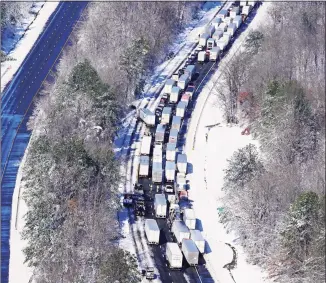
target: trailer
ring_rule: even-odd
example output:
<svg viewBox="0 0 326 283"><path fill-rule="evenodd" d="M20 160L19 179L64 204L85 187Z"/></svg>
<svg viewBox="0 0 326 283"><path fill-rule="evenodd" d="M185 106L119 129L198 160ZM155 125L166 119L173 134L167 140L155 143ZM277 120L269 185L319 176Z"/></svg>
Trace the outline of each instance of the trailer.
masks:
<svg viewBox="0 0 326 283"><path fill-rule="evenodd" d="M225 32L221 29L217 29L213 35L212 38L216 41L220 39L223 35L223 32Z"/></svg>
<svg viewBox="0 0 326 283"><path fill-rule="evenodd" d="M140 156L139 168L139 172L138 172L139 177L148 177L149 173L149 157L147 156Z"/></svg>
<svg viewBox="0 0 326 283"><path fill-rule="evenodd" d="M156 184L158 184L162 183L163 174L162 171L162 162L153 162L152 169L152 182Z"/></svg>
<svg viewBox="0 0 326 283"><path fill-rule="evenodd" d="M167 210L167 202L164 194L155 194L154 206L155 210L155 214L156 218L166 218Z"/></svg>
<svg viewBox="0 0 326 283"><path fill-rule="evenodd" d="M188 228L191 229L195 229L196 227L196 219L195 214L193 209L190 209L188 208L184 210L183 219L183 220Z"/></svg>
<svg viewBox="0 0 326 283"><path fill-rule="evenodd" d="M193 95L195 91L195 87L193 86L188 86L185 92L186 95L187 93L190 97L190 100Z"/></svg>
<svg viewBox="0 0 326 283"><path fill-rule="evenodd" d="M172 80L177 81L178 81L179 75L179 73L177 72L172 75Z"/></svg>
<svg viewBox="0 0 326 283"><path fill-rule="evenodd" d="M222 22L219 26L217 30L222 30L224 33L227 29L227 24L224 22Z"/></svg>
<svg viewBox="0 0 326 283"><path fill-rule="evenodd" d="M172 89L170 96L170 100L169 98L170 103L177 103L179 98L180 92L181 90L179 86L179 80L178 82L178 86L174 86ZM181 75L180 79L182 77Z"/></svg>
<svg viewBox="0 0 326 283"><path fill-rule="evenodd" d="M199 230L191 230L190 233L190 239L192 239L197 247L197 248L201 254L204 254L205 252L205 240L202 234Z"/></svg>
<svg viewBox="0 0 326 283"><path fill-rule="evenodd" d="M230 13L230 16L233 20L238 14L239 16L240 10L240 8L238 7L233 7Z"/></svg>
<svg viewBox="0 0 326 283"><path fill-rule="evenodd" d="M172 109L171 107L164 107L162 113L161 120L161 124L169 124L170 122L171 113Z"/></svg>
<svg viewBox="0 0 326 283"><path fill-rule="evenodd" d="M215 17L212 22L212 24L215 28L216 30L218 27L218 26L222 21L222 19L217 17Z"/></svg>
<svg viewBox="0 0 326 283"><path fill-rule="evenodd" d="M181 269L182 267L183 256L181 251L177 243L169 242L168 242L166 246L166 257L167 259L169 264L169 268L174 269Z"/></svg>
<svg viewBox="0 0 326 283"><path fill-rule="evenodd" d="M176 143L169 143L171 142L167 143L166 148L166 159L170 161L175 161L176 151Z"/></svg>
<svg viewBox="0 0 326 283"><path fill-rule="evenodd" d="M198 60L197 58L198 62L205 62L206 60L206 51L200 51L198 54Z"/></svg>
<svg viewBox="0 0 326 283"><path fill-rule="evenodd" d="M188 228L183 221L175 220L173 222L171 230L173 234L176 239L178 244L181 244L183 239L189 239L190 237L190 232Z"/></svg>
<svg viewBox="0 0 326 283"><path fill-rule="evenodd" d="M141 149L140 151L141 155L150 155L151 146L152 140L152 136L148 136L144 135L142 139L141 145Z"/></svg>
<svg viewBox="0 0 326 283"><path fill-rule="evenodd" d="M179 78L178 83L178 87L182 90L186 89L187 86L190 81L190 79L188 75L186 74L184 74Z"/></svg>
<svg viewBox="0 0 326 283"><path fill-rule="evenodd" d="M176 81L172 79L168 79L165 84L164 89L164 93L169 94L171 93L172 89L172 87L176 85Z"/></svg>
<svg viewBox="0 0 326 283"><path fill-rule="evenodd" d="M213 38L209 38L207 41L207 49L212 49L215 45L215 40Z"/></svg>
<svg viewBox="0 0 326 283"><path fill-rule="evenodd" d="M235 17L233 21L234 24L236 25L237 29L239 28L242 22L242 17L239 15Z"/></svg>
<svg viewBox="0 0 326 283"><path fill-rule="evenodd" d="M188 65L185 70L184 74L188 75L190 80L191 80L194 75L196 71L195 65Z"/></svg>
<svg viewBox="0 0 326 283"><path fill-rule="evenodd" d="M199 42L199 46L205 47L206 45L206 43L207 39L211 36L207 33L204 33L200 35Z"/></svg>
<svg viewBox="0 0 326 283"><path fill-rule="evenodd" d="M228 24L226 25L228 26L231 22L232 24L232 18L231 17L228 17L224 18L224 23Z"/></svg>
<svg viewBox="0 0 326 283"><path fill-rule="evenodd" d="M170 130L169 141L167 142L171 143L175 143L175 144L177 143L179 131L176 129L172 129Z"/></svg>
<svg viewBox="0 0 326 283"><path fill-rule="evenodd" d="M166 126L162 124L158 124L156 129L155 138L155 142L158 143L162 143L164 142L164 138L165 134Z"/></svg>
<svg viewBox="0 0 326 283"><path fill-rule="evenodd" d="M160 232L160 230L155 219L146 219L145 222L145 233L149 244L159 244Z"/></svg>
<svg viewBox="0 0 326 283"><path fill-rule="evenodd" d="M180 173L177 173L175 184L175 189L177 192L181 191L185 191L187 190L186 175L187 174L182 173L178 172Z"/></svg>
<svg viewBox="0 0 326 283"><path fill-rule="evenodd" d="M186 154L178 154L177 159L177 167L179 172L182 173L186 174L187 168L187 158Z"/></svg>
<svg viewBox="0 0 326 283"><path fill-rule="evenodd" d="M244 6L242 9L242 10L241 14L244 15L248 16L251 10L251 6Z"/></svg>
<svg viewBox="0 0 326 283"><path fill-rule="evenodd" d="M226 45L227 45L225 41L221 38L222 39L219 39L216 43L217 47L221 50L219 51L223 51L226 47Z"/></svg>
<svg viewBox="0 0 326 283"><path fill-rule="evenodd" d="M220 40L224 41L225 43L225 47L229 44L230 40L230 36L231 35L227 34L224 33L222 38Z"/></svg>
<svg viewBox="0 0 326 283"><path fill-rule="evenodd" d="M153 152L153 162L161 162L162 164L162 155L163 157L162 150L162 144L159 144L155 145Z"/></svg>
<svg viewBox="0 0 326 283"><path fill-rule="evenodd" d="M211 38L212 35L215 31L215 26L213 25L211 25L207 27L205 31L205 33L207 33Z"/></svg>
<svg viewBox="0 0 326 283"><path fill-rule="evenodd" d="M254 7L257 1L247 1L248 5L249 6L250 6Z"/></svg>
<svg viewBox="0 0 326 283"><path fill-rule="evenodd" d="M198 265L199 256L199 252L193 240L189 239L183 239L182 242L182 251L185 257L185 258L190 266L194 266Z"/></svg>
<svg viewBox="0 0 326 283"><path fill-rule="evenodd" d="M166 181L169 182L174 182L175 178L175 165L174 161L166 161L165 168L165 173Z"/></svg>
<svg viewBox="0 0 326 283"><path fill-rule="evenodd" d="M226 16L227 18L228 12L228 11L224 9L222 10L218 13L216 17L219 18L221 18L223 20Z"/></svg>
<svg viewBox="0 0 326 283"><path fill-rule="evenodd" d="M236 32L237 27L235 23L231 23L228 27L227 32L231 37L233 37L235 32Z"/></svg>
<svg viewBox="0 0 326 283"><path fill-rule="evenodd" d="M180 101L187 103L186 104L187 107L190 99L190 95L188 93L184 93L182 96Z"/></svg>
<svg viewBox="0 0 326 283"><path fill-rule="evenodd" d="M171 129L175 129L179 131L181 126L181 117L177 116L173 116L172 120L172 124Z"/></svg>
<svg viewBox="0 0 326 283"><path fill-rule="evenodd" d="M220 49L217 45L216 47L213 47L210 52L209 59L211 61L217 62L216 61L218 60L220 53Z"/></svg>
<svg viewBox="0 0 326 283"><path fill-rule="evenodd" d="M139 118L148 126L155 126L155 114L150 111L150 110L146 108L143 108L139 110Z"/></svg>
<svg viewBox="0 0 326 283"><path fill-rule="evenodd" d="M240 1L240 7L243 7L247 5L247 1Z"/></svg>
<svg viewBox="0 0 326 283"><path fill-rule="evenodd" d="M177 105L176 112L176 116L178 116L182 118L184 118L185 113L187 105L187 103L183 101L180 101Z"/></svg>

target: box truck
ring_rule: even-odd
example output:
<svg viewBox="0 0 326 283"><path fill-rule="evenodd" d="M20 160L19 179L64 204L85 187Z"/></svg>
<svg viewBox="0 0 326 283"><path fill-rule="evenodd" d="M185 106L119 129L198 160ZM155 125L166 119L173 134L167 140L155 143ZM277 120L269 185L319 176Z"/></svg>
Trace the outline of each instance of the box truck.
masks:
<svg viewBox="0 0 326 283"><path fill-rule="evenodd" d="M164 107L162 113L161 120L161 124L169 124L170 122L171 113L172 109L171 107Z"/></svg>
<svg viewBox="0 0 326 283"><path fill-rule="evenodd" d="M198 54L198 58L197 61L202 63L206 61L206 51L200 51Z"/></svg>
<svg viewBox="0 0 326 283"><path fill-rule="evenodd" d="M141 155L149 155L150 153L151 146L152 140L152 136L148 136L144 135L142 139L141 146Z"/></svg>
<svg viewBox="0 0 326 283"><path fill-rule="evenodd" d="M182 90L186 89L187 86L190 80L189 76L186 74L184 74L179 78L178 83L178 87Z"/></svg>
<svg viewBox="0 0 326 283"><path fill-rule="evenodd" d="M176 221L173 221L172 228L171 230L176 239L178 244L181 244L183 239L189 239L190 237L190 232L189 230L183 221L178 220L174 220Z"/></svg>
<svg viewBox="0 0 326 283"><path fill-rule="evenodd" d="M213 48L215 45L215 40L213 38L209 38L207 41L207 49L209 49L209 50Z"/></svg>
<svg viewBox="0 0 326 283"><path fill-rule="evenodd" d="M171 93L172 89L172 87L176 85L176 81L172 79L168 79L165 84L164 89L164 93L169 94Z"/></svg>
<svg viewBox="0 0 326 283"><path fill-rule="evenodd" d="M209 25L211 26L206 27L205 33L207 33L211 38L212 35L215 31L215 26L213 25Z"/></svg>
<svg viewBox="0 0 326 283"><path fill-rule="evenodd" d="M154 206L155 210L155 214L156 218L166 218L167 208L167 202L164 194L155 194Z"/></svg>
<svg viewBox="0 0 326 283"><path fill-rule="evenodd" d="M195 214L193 209L186 208L184 211L183 218L183 220L188 228L191 229L195 229L196 227L196 219Z"/></svg>
<svg viewBox="0 0 326 283"><path fill-rule="evenodd" d="M174 143L176 144L178 139L178 135L179 131L176 129L171 129L170 132L169 139L169 143Z"/></svg>
<svg viewBox="0 0 326 283"><path fill-rule="evenodd" d="M193 240L189 239L183 239L182 242L182 247L181 249L185 257L185 258L190 266L194 266L198 265L199 256L199 252Z"/></svg>
<svg viewBox="0 0 326 283"><path fill-rule="evenodd" d="M187 168L187 158L186 154L178 154L177 159L177 167L179 172L182 173L186 174Z"/></svg>
<svg viewBox="0 0 326 283"><path fill-rule="evenodd" d="M152 169L152 182L157 184L162 183L162 163L160 162L153 162Z"/></svg>
<svg viewBox="0 0 326 283"><path fill-rule="evenodd" d="M227 29L227 24L223 22L219 25L219 26L217 30L222 30L224 33Z"/></svg>
<svg viewBox="0 0 326 283"><path fill-rule="evenodd" d="M236 32L237 27L235 23L230 23L232 24L229 24L227 31L228 34L232 37L233 37L235 32Z"/></svg>
<svg viewBox="0 0 326 283"><path fill-rule="evenodd" d="M244 6L242 9L242 10L241 14L243 15L247 15L245 16L249 15L249 14L251 10L251 6Z"/></svg>
<svg viewBox="0 0 326 283"><path fill-rule="evenodd" d="M238 7L233 7L230 13L230 16L233 20L238 14L239 16L240 10L240 8Z"/></svg>
<svg viewBox="0 0 326 283"><path fill-rule="evenodd" d="M218 13L216 17L219 18L221 18L223 20L226 16L227 18L228 12L228 11L224 9L222 10Z"/></svg>
<svg viewBox="0 0 326 283"><path fill-rule="evenodd" d="M169 143L171 142L167 143L166 150L166 159L170 161L175 161L176 149L176 143Z"/></svg>
<svg viewBox="0 0 326 283"><path fill-rule="evenodd" d="M187 103L183 101L180 101L177 105L176 112L176 116L178 116L182 118L184 118L185 113L187 105Z"/></svg>
<svg viewBox="0 0 326 283"><path fill-rule="evenodd" d="M217 62L216 61L218 60L220 52L220 48L217 46L215 47L213 47L210 52L209 59L211 61Z"/></svg>
<svg viewBox="0 0 326 283"><path fill-rule="evenodd" d="M166 161L165 168L165 173L166 181L169 182L174 182L175 178L175 165L174 161Z"/></svg>
<svg viewBox="0 0 326 283"><path fill-rule="evenodd" d="M199 46L205 47L206 46L206 42L207 40L210 36L208 33L204 33L200 35L199 44Z"/></svg>
<svg viewBox="0 0 326 283"><path fill-rule="evenodd" d="M158 124L156 129L155 136L155 142L158 143L162 143L164 142L164 138L165 134L166 126L162 124Z"/></svg>
<svg viewBox="0 0 326 283"><path fill-rule="evenodd" d="M175 129L179 131L181 126L181 117L177 116L173 116L172 120L172 124L171 129Z"/></svg>
<svg viewBox="0 0 326 283"><path fill-rule="evenodd" d="M168 261L170 269L180 269L182 268L182 264L183 256L181 251L177 243L169 242L168 242L166 246L166 257Z"/></svg>
<svg viewBox="0 0 326 283"><path fill-rule="evenodd" d="M170 103L177 103L179 98L179 95L181 91L181 88L179 86L179 81L178 82L178 86L174 86L172 89L170 96L170 100L169 98ZM181 79L182 76L181 76L179 80Z"/></svg>
<svg viewBox="0 0 326 283"><path fill-rule="evenodd" d="M217 47L221 50L219 51L223 51L226 47L226 43L225 40L222 39L222 38L220 39L216 42Z"/></svg>
<svg viewBox="0 0 326 283"><path fill-rule="evenodd" d="M223 30L221 29L217 29L213 35L212 38L216 41L220 39L223 35Z"/></svg>
<svg viewBox="0 0 326 283"><path fill-rule="evenodd" d="M155 114L150 111L150 110L146 108L143 108L139 110L139 118L148 126L155 126Z"/></svg>
<svg viewBox="0 0 326 283"><path fill-rule="evenodd" d="M197 248L201 254L204 254L205 252L205 240L200 231L198 230L191 230L190 233L190 239L192 239L197 247Z"/></svg>
<svg viewBox="0 0 326 283"><path fill-rule="evenodd" d="M233 22L236 26L237 30L239 28L242 22L242 17L240 16L236 16L233 21Z"/></svg>
<svg viewBox="0 0 326 283"><path fill-rule="evenodd" d="M184 74L188 75L190 80L192 79L192 78L195 74L196 68L195 70L195 65L188 65L185 70Z"/></svg>
<svg viewBox="0 0 326 283"><path fill-rule="evenodd" d="M247 1L240 1L240 7L246 6L247 5Z"/></svg>
<svg viewBox="0 0 326 283"><path fill-rule="evenodd" d="M160 230L155 219L146 219L145 222L145 233L149 244L159 244L160 232Z"/></svg>
<svg viewBox="0 0 326 283"><path fill-rule="evenodd" d="M148 177L149 173L149 157L147 156L140 156L139 169L139 177Z"/></svg>

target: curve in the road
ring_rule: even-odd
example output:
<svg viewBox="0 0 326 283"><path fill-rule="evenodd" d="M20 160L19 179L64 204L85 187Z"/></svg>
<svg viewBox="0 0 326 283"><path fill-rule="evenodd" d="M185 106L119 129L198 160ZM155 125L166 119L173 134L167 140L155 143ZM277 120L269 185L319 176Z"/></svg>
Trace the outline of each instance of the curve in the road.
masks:
<svg viewBox="0 0 326 283"><path fill-rule="evenodd" d="M33 102L42 87L43 83L50 71L57 61L64 47L67 42L75 24L79 19L88 2L61 2L48 21L44 30L23 62L19 70L15 75L13 80L7 86L2 94L1 121L2 132L1 139L2 154L1 159L1 259L1 282L8 283L8 273L10 250L9 244L12 197L15 185L19 165L29 141L31 133L27 128L27 123L33 109Z"/></svg>

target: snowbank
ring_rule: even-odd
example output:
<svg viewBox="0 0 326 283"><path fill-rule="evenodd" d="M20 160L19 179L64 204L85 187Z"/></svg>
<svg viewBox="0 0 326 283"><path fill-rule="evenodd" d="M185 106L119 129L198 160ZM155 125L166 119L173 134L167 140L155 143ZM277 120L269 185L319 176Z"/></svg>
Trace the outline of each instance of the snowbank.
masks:
<svg viewBox="0 0 326 283"><path fill-rule="evenodd" d="M242 128L238 126L230 127L224 123L222 112L219 107L218 98L214 93L214 86L220 77L223 67L234 55L237 51L241 49L245 38L251 29L256 29L263 21L266 17L268 3L264 3L253 20L249 27L234 43L228 54L219 65L218 71L213 75L200 94L194 112L193 112L187 135L187 141L184 149L188 156L190 188L189 194L197 219L197 228L201 230L206 240L206 253L205 257L208 269L216 282L230 283L267 282L266 275L259 267L247 263L245 254L241 246L237 244L236 237L233 233L228 233L224 227L219 221L218 209L222 208L223 205L220 199L223 195L222 187L224 174L223 170L227 165L227 161L237 149L243 147L249 143L255 143L250 136L245 136L241 135ZM237 264L231 275L224 265L230 263L233 257L233 250L226 243L235 248L237 255ZM217 125L208 131L207 125Z"/></svg>
<svg viewBox="0 0 326 283"><path fill-rule="evenodd" d="M54 12L59 2L46 2L41 10L39 14L34 21L30 26L24 37L20 40L13 51L8 54L8 55L16 60L13 61L6 61L1 64L1 93L5 87L12 79L31 49L38 38L51 14Z"/></svg>

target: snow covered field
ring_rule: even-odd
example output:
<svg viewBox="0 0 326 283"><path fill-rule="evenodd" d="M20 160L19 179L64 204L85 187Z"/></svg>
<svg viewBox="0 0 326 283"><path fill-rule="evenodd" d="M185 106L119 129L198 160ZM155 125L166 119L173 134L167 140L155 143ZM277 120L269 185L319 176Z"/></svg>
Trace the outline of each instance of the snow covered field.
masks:
<svg viewBox="0 0 326 283"><path fill-rule="evenodd" d="M23 193L24 187L22 181L22 174L25 161L28 150L28 147L25 152L24 157L20 165L19 171L17 175L15 188L12 200L12 209L10 235L10 252L9 275L9 283L20 283L29 282L33 271L24 263L24 255L22 251L26 244L26 242L21 239L21 233L25 222L23 217L27 211L27 207L26 204L21 197ZM54 11L59 3L60 2L46 2L34 22L24 36L19 42L14 50L9 55L17 60L15 61L8 61L1 64L1 92L6 85L12 78L31 49L42 31L47 21ZM25 22L29 22L27 18Z"/></svg>
<svg viewBox="0 0 326 283"><path fill-rule="evenodd" d="M19 41L14 50L11 51L8 55L16 60L12 61L6 61L1 64L1 93L5 87L12 79L14 75L18 70L25 58L28 54L31 49L42 31L47 21L51 15L55 10L59 2L46 2L42 1L44 2L39 2L35 8L36 9L44 3L44 5L39 14L34 21L30 26L24 37ZM28 26L34 18L34 15L32 15L22 22L24 23L19 34L24 32L24 28L27 28ZM12 42L7 42L7 40L1 43L5 47L3 48L6 52L12 46Z"/></svg>
<svg viewBox="0 0 326 283"><path fill-rule="evenodd" d="M207 266L214 279L218 282L228 283L267 282L266 275L259 267L246 263L246 257L241 246L237 244L237 236L233 233L228 234L225 228L219 221L218 209L224 207L220 199L223 195L222 187L224 174L223 170L227 165L227 161L237 149L243 147L249 143L257 143L249 136L241 135L242 128L238 126L229 126L225 124L222 116L222 112L219 107L218 98L213 92L214 85L219 78L224 66L241 47L244 39L250 30L256 28L264 21L269 3L264 3L259 9L256 16L253 20L248 29L239 37L230 50L229 54L223 59L217 71L200 94L188 130L185 152L187 153L190 171L188 175L190 182L189 196L196 214L197 220L197 226L202 232L207 242L205 258L207 262ZM233 251L226 243L232 245L235 249L237 253L237 265L235 269L231 271L234 278L233 280L228 270L222 266L231 262L233 257ZM206 126L219 124L208 131ZM206 133L208 133L208 137L206 141Z"/></svg>

